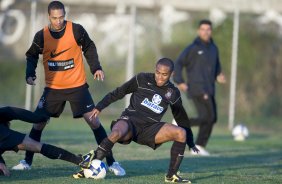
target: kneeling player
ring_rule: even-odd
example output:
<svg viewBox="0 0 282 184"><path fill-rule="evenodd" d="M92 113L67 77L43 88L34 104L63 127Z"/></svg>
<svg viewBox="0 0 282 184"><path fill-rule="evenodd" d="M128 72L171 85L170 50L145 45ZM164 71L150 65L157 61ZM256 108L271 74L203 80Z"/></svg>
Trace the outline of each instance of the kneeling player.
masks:
<svg viewBox="0 0 282 184"><path fill-rule="evenodd" d="M112 103L122 98L127 94L132 93L129 106L125 110L117 121L112 123L112 131L108 137L104 139L96 150L94 154L92 150L93 158L101 160L110 153L115 143L118 142L125 144L129 144L132 140L139 144L146 145L154 149L158 147L163 143L169 141L174 141L171 150L171 157L168 172L165 178L165 182L184 183L192 183L188 180L176 175L183 158L186 144L195 152L199 151L195 146L189 120L182 104L180 93L178 89L169 81L169 79L173 72L174 66L173 61L167 58L162 58L156 63L155 73L141 73L137 75L117 89L109 93L100 101L92 112L92 118L96 118L102 110ZM177 126L160 121L167 110L168 106L170 106L174 117L179 126ZM79 165L86 168L89 166L89 162L84 162ZM83 171L79 171L82 175Z"/></svg>
<svg viewBox="0 0 282 184"><path fill-rule="evenodd" d="M19 119L24 121L36 123L36 120L45 117L37 117L31 112L23 109L12 107L4 107L0 109L0 173L6 176L10 175L9 171L2 156L5 151L13 151L17 152L19 150L26 150L34 152L39 153L51 159L59 159L67 161L73 163L77 165L82 162L84 158L88 158L88 155L83 156L79 155L75 155L61 148L51 145L38 142L32 139L27 135L21 133L10 129L9 127L10 123L6 120ZM17 116L17 112L23 112L28 116Z"/></svg>

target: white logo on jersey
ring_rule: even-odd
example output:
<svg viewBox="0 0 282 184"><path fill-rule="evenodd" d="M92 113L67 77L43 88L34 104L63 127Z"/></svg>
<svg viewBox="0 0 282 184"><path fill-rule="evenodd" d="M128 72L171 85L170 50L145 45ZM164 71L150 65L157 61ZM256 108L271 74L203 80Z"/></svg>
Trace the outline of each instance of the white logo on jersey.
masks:
<svg viewBox="0 0 282 184"><path fill-rule="evenodd" d="M203 50L199 50L198 53L198 55L201 55L205 52Z"/></svg>
<svg viewBox="0 0 282 184"><path fill-rule="evenodd" d="M154 112L159 114L163 112L162 111L165 109L163 107L159 106L160 102L161 104L162 98L160 95L156 94L155 94L152 99L152 102L147 98L144 99L141 104L142 105L148 108Z"/></svg>
<svg viewBox="0 0 282 184"><path fill-rule="evenodd" d="M152 99L152 102L155 104L159 105L161 103L162 99L162 97L160 95L156 94L155 94Z"/></svg>

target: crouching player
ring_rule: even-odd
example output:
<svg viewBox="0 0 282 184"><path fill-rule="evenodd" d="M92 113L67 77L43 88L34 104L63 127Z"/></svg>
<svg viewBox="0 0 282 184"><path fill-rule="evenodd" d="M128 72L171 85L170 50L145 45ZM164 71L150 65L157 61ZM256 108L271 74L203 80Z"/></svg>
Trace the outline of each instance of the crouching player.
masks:
<svg viewBox="0 0 282 184"><path fill-rule="evenodd" d="M182 104L180 92L169 80L173 72L174 68L173 61L167 58L162 58L156 63L155 73L141 73L106 95L97 105L93 111L91 117L96 118L102 110L114 102L122 98L127 94L132 93L129 106L125 110L117 121L112 122L112 130L108 137L104 139L98 147L95 152L91 151L89 154L93 153L93 159L97 159L101 160L111 153L112 148L116 142L124 144L128 144L132 141L142 145L146 145L154 149L158 148L163 143L170 141L174 141L171 148L171 157L168 171L165 177L165 182L182 183L192 183L187 179L180 177L177 173L183 158L186 144L195 152L199 151L195 146L188 116L187 115ZM168 108L170 106L174 117L178 125L178 126L160 121ZM87 168L90 163L84 161L80 166ZM82 175L84 173L80 171Z"/></svg>

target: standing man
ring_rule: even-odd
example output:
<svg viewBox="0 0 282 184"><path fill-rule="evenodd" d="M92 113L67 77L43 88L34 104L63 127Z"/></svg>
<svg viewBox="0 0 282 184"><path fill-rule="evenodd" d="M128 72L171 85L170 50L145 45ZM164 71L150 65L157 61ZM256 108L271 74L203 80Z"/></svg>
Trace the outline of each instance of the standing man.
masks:
<svg viewBox="0 0 282 184"><path fill-rule="evenodd" d="M100 112L112 103L122 98L126 95L131 93L130 103L129 105L117 120L112 122L112 131L108 137L104 139L96 150L94 158L101 160L105 157L110 154L113 147L116 142L123 144L128 144L132 141L142 145L146 145L155 150L163 143L170 141L174 141L171 148L171 155L169 167L167 174L165 178L165 182L180 183L192 183L187 179L180 177L177 173L183 158L186 144L196 153L199 151L195 146L189 120L182 103L180 92L169 80L174 70L174 62L167 58L162 58L157 63L155 69L155 73L140 73L113 91L109 93L100 101L92 112L91 119L96 119ZM160 121L170 105L174 117L178 123L179 126L177 126ZM85 168L90 164L88 159L80 165Z"/></svg>
<svg viewBox="0 0 282 184"><path fill-rule="evenodd" d="M91 113L95 106L88 89L83 61L82 51L90 68L91 73L94 75L94 79L104 80L104 73L100 64L95 44L89 37L88 34L82 26L65 20L65 11L64 4L59 1L52 1L48 7L48 18L50 22L48 26L46 26L35 35L33 42L26 54L27 59L26 74L26 80L29 85L35 85L36 74L35 71L38 62L39 54L43 54L43 63L45 74L45 80L46 86L37 107L35 113L45 117L59 117L63 110L67 101L69 101L73 114L74 119L83 117L91 128L98 144L107 136L105 130L98 119L89 120ZM125 171L113 157L111 153L107 158L107 162L110 171L114 172L115 175L121 176L125 175ZM30 170L34 154L31 152L26 152L25 159L18 164L12 168L18 170ZM46 125L47 121L38 124L34 124L29 136L36 141L40 141L41 135L43 130Z"/></svg>
<svg viewBox="0 0 282 184"><path fill-rule="evenodd" d="M212 25L211 21L207 20L200 20L198 28L198 37L194 41L194 42L187 47L185 49L180 55L175 64L175 71L174 80L180 90L187 93L188 97L192 99L195 105L196 109L198 113L198 118L190 118L191 126L199 126L199 130L198 135L196 141L196 145L200 151L199 155L206 156L210 155L208 151L205 148L207 144L212 131L213 126L217 119L217 114L215 98L215 81L218 81L220 83L225 83L225 77L221 70L219 58L219 51L212 38ZM184 67L185 69L188 80L186 84L182 76L182 71ZM194 154L193 152L190 153Z"/></svg>

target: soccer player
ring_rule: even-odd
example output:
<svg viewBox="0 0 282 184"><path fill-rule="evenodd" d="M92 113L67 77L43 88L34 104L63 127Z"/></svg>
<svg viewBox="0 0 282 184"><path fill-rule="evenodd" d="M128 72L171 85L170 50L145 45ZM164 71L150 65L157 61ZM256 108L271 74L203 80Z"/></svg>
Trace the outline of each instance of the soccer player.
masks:
<svg viewBox="0 0 282 184"><path fill-rule="evenodd" d="M20 112L30 116L18 116L20 121L21 120L28 122L32 122L36 123L37 118L42 118L29 111L23 109L12 107L4 107L0 109L0 174L7 176L11 175L6 165L2 155L5 151L13 151L17 152L20 150L27 150L32 152L39 153L51 159L59 159L67 161L73 163L77 165L83 161L88 155L83 156L79 155L74 155L74 154L63 149L55 146L43 143L38 142L30 138L29 136L13 130L9 128L11 117L14 117L14 119L18 119L16 113Z"/></svg>
<svg viewBox="0 0 282 184"><path fill-rule="evenodd" d="M98 119L89 120L91 112L94 109L95 105L88 89L85 72L82 53L84 54L91 71L95 79L104 80L104 73L100 64L95 44L89 37L89 35L81 25L65 20L65 11L64 4L59 1L52 1L48 6L48 18L50 22L48 26L46 26L35 35L32 45L26 53L27 66L26 67L26 82L30 85L35 85L36 74L35 70L37 66L39 55L43 54L43 63L45 75L45 82L46 86L36 109L35 113L43 116L52 117L59 117L63 110L67 101L70 103L74 118L79 118L83 117L91 128L98 144L107 136L105 130ZM118 162L116 162L112 154L106 157L109 168L116 175L121 176L125 175L125 172ZM33 156L32 152L27 151L25 158L17 165L12 168L16 170L21 170L30 169L32 164ZM34 124L29 136L36 141L40 141L41 135L47 121L38 124Z"/></svg>
<svg viewBox="0 0 282 184"><path fill-rule="evenodd" d="M96 150L93 158L101 160L109 154L110 154L113 147L116 142L124 144L128 144L132 141L142 145L146 145L156 150L162 143L169 141L174 141L174 142L171 148L171 157L168 172L165 178L165 182L184 183L192 183L187 179L181 178L177 173L184 155L186 143L193 151L198 152L198 150L195 146L189 120L182 103L180 92L169 80L174 70L174 62L167 58L162 58L156 63L155 73L140 73L113 91L109 93L100 101L92 112L91 117L93 119L98 118L97 117L101 111L112 103L122 98L127 94L131 93L130 104L116 121L113 121L111 126L112 130L108 137L104 139ZM178 124L178 126L160 121L168 108L169 105L171 107L172 113ZM81 167L89 167L89 162L82 162Z"/></svg>
<svg viewBox="0 0 282 184"><path fill-rule="evenodd" d="M198 32L198 36L193 43L186 47L175 62L175 71L174 80L180 90L187 93L188 98L191 98L195 105L198 114L198 118L190 118L191 126L199 126L199 130L197 138L195 143L197 147L200 151L199 155L204 156L209 156L210 154L205 148L207 144L212 132L213 126L217 120L217 114L215 96L215 81L222 83L226 82L224 74L221 71L221 67L219 59L219 51L212 38L212 25L211 21L207 20L203 20L199 22ZM183 68L185 68L188 80L186 84L183 78L182 73ZM196 153L192 152L190 153L193 155Z"/></svg>

